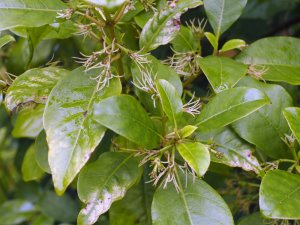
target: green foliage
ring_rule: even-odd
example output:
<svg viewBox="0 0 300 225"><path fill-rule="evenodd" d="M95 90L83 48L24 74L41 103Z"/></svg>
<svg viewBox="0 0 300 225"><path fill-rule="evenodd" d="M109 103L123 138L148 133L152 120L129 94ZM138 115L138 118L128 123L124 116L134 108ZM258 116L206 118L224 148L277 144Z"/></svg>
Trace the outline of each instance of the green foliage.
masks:
<svg viewBox="0 0 300 225"><path fill-rule="evenodd" d="M220 0L77 0L1 0L0 9L0 225L153 225L227 225L300 224L300 161L300 109L299 105L300 63L299 15L300 1ZM269 37L274 34L289 34L285 36Z"/></svg>

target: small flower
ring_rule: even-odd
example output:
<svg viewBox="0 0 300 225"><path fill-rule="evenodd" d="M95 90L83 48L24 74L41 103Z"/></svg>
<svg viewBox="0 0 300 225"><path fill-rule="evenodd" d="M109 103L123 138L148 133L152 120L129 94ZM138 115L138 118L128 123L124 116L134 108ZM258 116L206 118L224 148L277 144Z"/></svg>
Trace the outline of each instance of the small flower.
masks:
<svg viewBox="0 0 300 225"><path fill-rule="evenodd" d="M192 21L191 19L188 25L188 26L192 31L198 39L202 39L204 37L205 29L207 22L207 20L203 19L200 21L201 20L197 20L197 24L199 25L194 25L196 24L194 18Z"/></svg>
<svg viewBox="0 0 300 225"><path fill-rule="evenodd" d="M163 62L164 63L169 65L180 75L187 77L199 74L200 70L198 65L197 64L195 59L199 58L198 57L198 55L196 53L192 52L176 52L174 49L174 55L168 59Z"/></svg>
<svg viewBox="0 0 300 225"><path fill-rule="evenodd" d="M115 43L114 41L108 46L107 47L105 43L103 43L103 47L102 51L94 52L90 55L86 55L82 54L84 56L83 58L73 57L78 60L76 62L83 64L84 67L86 72L93 69L100 69L100 73L95 77L90 78L97 81L97 90L101 90L106 87L108 87L111 79L119 77L123 77L124 76L119 76L112 73L111 67L112 55L120 50L115 47ZM102 58L106 55L105 59Z"/></svg>
<svg viewBox="0 0 300 225"><path fill-rule="evenodd" d="M155 186L160 182L159 188L160 187L166 188L169 183L173 183L176 190L179 192L179 187L175 174L176 165L175 158L175 154L169 153L171 152L166 152L166 161L160 161L162 160L156 161L152 161L151 164L154 168L150 174L149 173L151 180L148 182L153 182L154 187Z"/></svg>
<svg viewBox="0 0 300 225"><path fill-rule="evenodd" d="M124 14L128 13L130 11L135 10L134 1L133 0L129 0L129 3L126 7L124 11Z"/></svg>
<svg viewBox="0 0 300 225"><path fill-rule="evenodd" d="M75 11L71 8L67 8L69 9L62 10L57 13L57 17L55 18L64 18L68 20L71 18L74 12Z"/></svg>
<svg viewBox="0 0 300 225"><path fill-rule="evenodd" d="M183 110L187 113L192 114L190 115L195 116L196 114L200 114L200 112L201 104L200 99L198 99L194 100L194 93L192 97L184 106L183 104Z"/></svg>
<svg viewBox="0 0 300 225"><path fill-rule="evenodd" d="M140 71L142 76L141 80L137 78L136 77L135 81L131 83L137 88L141 90L150 94L151 94L151 99L153 100L153 104L155 108L156 106L156 99L159 95L159 93L158 91L154 80L156 80L156 75L155 75L153 80L152 75L152 70L146 69Z"/></svg>
<svg viewBox="0 0 300 225"><path fill-rule="evenodd" d="M290 135L286 134L285 133L284 138L281 138L286 144L289 148L294 148L295 146L295 141L296 139L294 135L292 134Z"/></svg>
<svg viewBox="0 0 300 225"><path fill-rule="evenodd" d="M270 69L267 66L263 65L256 65L254 64L249 66L248 71L247 73L252 77L258 80L262 80L264 81L262 77L263 77L263 75Z"/></svg>
<svg viewBox="0 0 300 225"><path fill-rule="evenodd" d="M77 26L79 30L79 31L74 34L77 35L83 35L84 37L85 38L91 34L92 29L90 25L86 24L77 24Z"/></svg>
<svg viewBox="0 0 300 225"><path fill-rule="evenodd" d="M128 55L133 61L134 62L135 62L139 69L141 71L145 69L145 65L149 64L150 63L152 62L148 59L148 57L150 54L151 53L142 54L139 52L129 52Z"/></svg>
<svg viewBox="0 0 300 225"><path fill-rule="evenodd" d="M80 54L84 57L80 58L81 57L72 57L77 60L76 62L81 64L86 68L86 72L87 71L94 68L99 68L97 64L97 60L101 54L102 55L104 53L103 49L102 51L96 52L94 52L90 55L86 55L82 53Z"/></svg>

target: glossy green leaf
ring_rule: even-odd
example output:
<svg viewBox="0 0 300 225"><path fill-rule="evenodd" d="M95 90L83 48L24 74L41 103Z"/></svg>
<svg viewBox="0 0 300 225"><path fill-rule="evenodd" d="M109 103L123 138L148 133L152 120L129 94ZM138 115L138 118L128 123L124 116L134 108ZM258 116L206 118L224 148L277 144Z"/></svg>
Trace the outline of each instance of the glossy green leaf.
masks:
<svg viewBox="0 0 300 225"><path fill-rule="evenodd" d="M242 13L245 6L246 6L247 0L217 0L213 1L209 0L204 0L204 8L211 26L213 26L212 27L217 38L218 40L222 33L223 33L239 18Z"/></svg>
<svg viewBox="0 0 300 225"><path fill-rule="evenodd" d="M103 99L110 96L120 94L121 90L120 80L118 78L110 80L110 86L100 90L97 89L97 81L91 78L98 76L99 71L93 70L86 73L83 68L78 68L71 73L59 82L52 91L46 106L44 116L44 127L46 132L49 149L49 163L56 192L61 195L89 159L91 154L100 142L107 128L94 121L93 106L99 103Z"/></svg>
<svg viewBox="0 0 300 225"><path fill-rule="evenodd" d="M174 50L177 52L190 52L197 51L198 46L197 45L197 41L192 31L189 27L181 26L180 30L177 35L171 42L172 45Z"/></svg>
<svg viewBox="0 0 300 225"><path fill-rule="evenodd" d="M94 5L101 6L109 8L113 8L121 5L127 0L83 0Z"/></svg>
<svg viewBox="0 0 300 225"><path fill-rule="evenodd" d="M24 27L18 27L11 29L10 30L10 31L19 36L26 38L28 38L28 32L30 32L34 31L34 33L38 33L41 37L42 40L55 39L64 39L68 38L72 36L77 32L79 31L77 25L76 27L75 23L70 20L66 20L68 21L59 22L46 25L39 27L30 28Z"/></svg>
<svg viewBox="0 0 300 225"><path fill-rule="evenodd" d="M180 136L184 138L188 137L194 133L198 127L196 126L188 125L184 127L179 131Z"/></svg>
<svg viewBox="0 0 300 225"><path fill-rule="evenodd" d="M238 135L249 142L255 145L267 155L273 158L285 158L290 156L290 151L287 146L282 140L285 136L285 134L291 134L288 126L283 115L282 110L285 108L293 105L293 101L292 99L285 89L278 85L268 84L261 82L249 77L246 77L237 85L242 86L253 87L265 93L270 99L272 104L267 105L247 117L240 120L233 124L233 128Z"/></svg>
<svg viewBox="0 0 300 225"><path fill-rule="evenodd" d="M126 192L125 197L121 200L113 203L109 211L110 225L152 225L151 214L151 207L152 195L151 184L147 183L143 180L139 184L133 187Z"/></svg>
<svg viewBox="0 0 300 225"><path fill-rule="evenodd" d="M197 131L195 134L195 139L203 143L210 144L212 149L216 150L216 154L211 154L211 159L213 162L220 163L227 165L231 167L239 167L247 171L253 171L258 174L262 170L259 163L255 156L252 155L252 147L241 139L238 136L230 127L226 127L224 128L209 132L205 132Z"/></svg>
<svg viewBox="0 0 300 225"><path fill-rule="evenodd" d="M25 137L34 138L42 131L43 127L43 119L42 121L45 106L41 104L40 104L35 107L22 109L22 111L18 113L17 117L12 134L14 137L19 138Z"/></svg>
<svg viewBox="0 0 300 225"><path fill-rule="evenodd" d="M299 144L300 142L300 108L294 107L288 107L283 110L283 114L287 121L290 128L293 133L293 134L296 138Z"/></svg>
<svg viewBox="0 0 300 225"><path fill-rule="evenodd" d="M171 183L166 189L159 188L155 191L152 207L152 213L153 225L165 225L169 224L188 225L205 224L214 225L218 225L222 224L227 225L233 225L233 219L230 210L224 201L215 190L203 181L196 178L195 183L190 175L187 176L182 175L179 184L182 188L179 194Z"/></svg>
<svg viewBox="0 0 300 225"><path fill-rule="evenodd" d="M188 143L181 143L176 146L177 149L180 154L183 158L199 177L202 177L206 172L210 164L210 154L207 146L206 146L199 142L194 142Z"/></svg>
<svg viewBox="0 0 300 225"><path fill-rule="evenodd" d="M34 27L43 26L41 25L49 24L54 22L58 12L66 8L66 5L62 1L58 0L45 0L41 1L23 0L22 1L18 0L1 0L0 5L0 17L2 18L0 22L0 31L8 29L19 26Z"/></svg>
<svg viewBox="0 0 300 225"><path fill-rule="evenodd" d="M219 49L218 48L218 41L216 37L213 33L209 32L205 32L204 34L206 38L207 38L209 42L212 46L214 49L215 50Z"/></svg>
<svg viewBox="0 0 300 225"><path fill-rule="evenodd" d="M46 135L45 131L42 131L37 137L35 143L35 159L39 167L44 171L50 174L51 172L48 160L48 144L46 139Z"/></svg>
<svg viewBox="0 0 300 225"><path fill-rule="evenodd" d="M238 39L233 39L228 41L222 46L221 50L222 52L229 51L234 49L238 49L242 48L246 46L246 42L244 40Z"/></svg>
<svg viewBox="0 0 300 225"><path fill-rule="evenodd" d="M222 127L227 125L235 121L247 116L260 108L265 105L269 103L268 97L262 92L256 89L252 88L239 87L224 91L216 95L203 109L200 114L196 119L196 123L201 131L214 129Z"/></svg>
<svg viewBox="0 0 300 225"><path fill-rule="evenodd" d="M149 11L144 11L140 13L136 16L135 16L134 20L139 27L142 28L143 28L148 21L153 17L154 13L152 10L147 10Z"/></svg>
<svg viewBox="0 0 300 225"><path fill-rule="evenodd" d="M259 204L261 212L265 217L276 219L283 219L300 220L300 213L298 209L300 208L300 176L295 174L279 170L274 170L267 173L263 178L260 189L259 196Z"/></svg>
<svg viewBox="0 0 300 225"><path fill-rule="evenodd" d="M27 151L26 152L22 165L22 173L23 179L24 181L39 180L44 174L43 170L39 167L36 161L34 160L35 156L35 145L31 145Z"/></svg>
<svg viewBox="0 0 300 225"><path fill-rule="evenodd" d="M77 215L79 211L79 206L77 202L71 196L66 194L62 196L57 196L54 192L50 191L46 191L40 198L38 203L43 214L58 221L63 222L72 222L76 220Z"/></svg>
<svg viewBox="0 0 300 225"><path fill-rule="evenodd" d="M183 112L183 105L181 99L181 98L175 88L168 81L160 79L156 83L157 87L160 97L163 109L169 119L173 123L176 128L177 126L177 121L181 119L181 116Z"/></svg>
<svg viewBox="0 0 300 225"><path fill-rule="evenodd" d="M8 89L6 94L5 103L7 108L12 111L17 107L25 104L33 102L38 103L45 104L48 98L49 93L59 80L65 76L70 72L60 68L52 67L42 68L42 69L38 68L29 70L24 73L16 78L13 83Z"/></svg>
<svg viewBox="0 0 300 225"><path fill-rule="evenodd" d="M210 57L200 58L199 57L198 62L202 70L206 76L213 88L216 94L224 90L226 90L234 87L234 86L242 77L246 75L247 71L247 66L241 63L237 63L237 62L229 58L213 56L208 56Z"/></svg>
<svg viewBox="0 0 300 225"><path fill-rule="evenodd" d="M127 190L137 182L141 175L141 167L138 166L138 162L132 155L114 152L108 152L101 155L98 160L86 166L79 175L78 184L78 193L79 197L87 206L79 212L77 223L79 225L86 225L93 224L97 221L99 216L108 211L112 203L123 198Z"/></svg>
<svg viewBox="0 0 300 225"><path fill-rule="evenodd" d="M143 28L140 39L139 45L141 49L145 52L155 49L160 45L164 45L168 43L173 40L178 33L180 29L179 22L180 24L180 15L184 12L189 8L193 8L198 6L202 4L202 1L198 0L199 1L191 0L179 0L174 8L168 6L168 8L154 14L154 16L147 22Z"/></svg>
<svg viewBox="0 0 300 225"><path fill-rule="evenodd" d="M0 37L0 49L5 45L16 40L15 39L13 36L9 35L4 35L6 36Z"/></svg>
<svg viewBox="0 0 300 225"><path fill-rule="evenodd" d="M14 200L5 202L4 204L0 205L0 220L2 225L11 225L20 224L31 219L37 211L37 209L32 203L25 200L17 199Z"/></svg>
<svg viewBox="0 0 300 225"><path fill-rule="evenodd" d="M263 71L261 79L273 81L281 81L296 85L300 85L300 58L299 54L300 48L300 39L291 37L271 37L267 38L261 39L252 44L247 48L243 52L237 56L236 60L244 63L249 65L253 65L259 71Z"/></svg>
<svg viewBox="0 0 300 225"><path fill-rule="evenodd" d="M158 145L160 138L160 134L157 132L153 122L152 121L140 104L135 98L129 95L121 95L108 98L96 104L95 105L93 111L93 118L98 122L104 126L112 130L118 134L125 137L135 143L146 148L152 149Z"/></svg>

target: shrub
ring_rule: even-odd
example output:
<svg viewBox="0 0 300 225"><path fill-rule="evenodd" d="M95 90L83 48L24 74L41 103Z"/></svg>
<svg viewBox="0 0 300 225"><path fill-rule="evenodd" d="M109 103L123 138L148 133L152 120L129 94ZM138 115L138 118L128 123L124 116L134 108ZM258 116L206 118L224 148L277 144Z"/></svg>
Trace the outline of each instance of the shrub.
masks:
<svg viewBox="0 0 300 225"><path fill-rule="evenodd" d="M168 1L138 0L75 0L71 1L51 0L1 0L0 7L0 47L1 67L0 150L0 218L1 224L58 224L75 223L79 224L144 225L195 225L234 224L234 219L239 225L256 224L296 224L300 216L300 172L299 157L300 125L299 92L296 86L300 84L300 40L295 37L299 32L299 5L296 0L282 1L230 0L172 0ZM283 31L290 34L270 37ZM277 23L284 14L286 19Z"/></svg>

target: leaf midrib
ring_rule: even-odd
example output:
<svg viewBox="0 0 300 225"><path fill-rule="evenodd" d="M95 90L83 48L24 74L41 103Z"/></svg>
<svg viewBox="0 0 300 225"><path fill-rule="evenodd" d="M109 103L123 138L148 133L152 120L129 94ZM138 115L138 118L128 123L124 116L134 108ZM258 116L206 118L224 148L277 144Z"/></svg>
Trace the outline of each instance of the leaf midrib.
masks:
<svg viewBox="0 0 300 225"><path fill-rule="evenodd" d="M179 176L177 170L175 170L177 181L180 188L179 192L180 192L181 199L182 199L184 204L185 210L187 214L190 225L194 225L190 214L187 201L185 195L183 187Z"/></svg>
<svg viewBox="0 0 300 225"><path fill-rule="evenodd" d="M83 129L83 125L86 120L89 116L87 113L87 116L83 118L82 123L80 123L80 127L77 134L76 138L72 147L71 153L67 163L66 164L66 169L64 174L67 174L69 170L69 166L71 161L72 161L74 154L74 152L78 143L79 139L84 128ZM97 92L97 88L95 87L91 97L88 104L86 111L89 112L91 106ZM66 176L64 176L63 181L63 185L66 180Z"/></svg>
<svg viewBox="0 0 300 225"><path fill-rule="evenodd" d="M193 161L195 161L193 160L197 158L189 149L184 142L183 144L182 142L181 146L183 146L183 147L190 155ZM197 174L199 172L200 173L198 166L199 165L196 165L197 169ZM193 169L195 169L194 167Z"/></svg>
<svg viewBox="0 0 300 225"><path fill-rule="evenodd" d="M167 100L167 102L171 111L172 115L175 128L177 129L177 124L174 110L173 109L169 96L166 92L164 88L163 89L162 85L160 85L162 90L163 91L165 96L166 96Z"/></svg>
<svg viewBox="0 0 300 225"><path fill-rule="evenodd" d="M150 133L155 133L159 138L163 138L162 137L157 131L152 128L147 126L142 122L138 120L137 120L130 115L125 114L115 113L116 114L112 114L109 116L116 115L120 115L120 117L125 117L125 118L138 123L143 127L150 131L152 132Z"/></svg>
<svg viewBox="0 0 300 225"><path fill-rule="evenodd" d="M164 23L161 23L153 34L152 34L150 39L144 47L144 51L148 51L149 48L152 44L153 40L155 40L160 32L165 26L165 25L169 19L173 17L176 13L174 13L175 11L172 14L172 10L171 13L170 12L170 11L167 12L171 14L169 14L163 22ZM150 28L152 27L152 23L156 17L153 17L153 21L152 19L149 29ZM159 21L159 15L160 13L157 14L158 16L157 20Z"/></svg>
<svg viewBox="0 0 300 225"><path fill-rule="evenodd" d="M103 189L111 179L117 172L132 156L133 155L129 155L128 157L121 159L121 161L115 169L114 169L103 183L101 187L99 187L99 189ZM117 161L119 161L118 159Z"/></svg>
<svg viewBox="0 0 300 225"><path fill-rule="evenodd" d="M227 109L219 112L207 118L207 119L197 123L196 125L198 126L214 118L219 116L220 115L229 111L228 108ZM242 105L251 102L249 103L259 102L265 99L263 99L262 97L262 99L258 99L254 101L247 101L234 105L229 109L232 110L236 108L237 108ZM254 110L249 111L246 115L250 115L248 114L250 113L257 110L265 105L265 104L258 107Z"/></svg>
<svg viewBox="0 0 300 225"><path fill-rule="evenodd" d="M276 203L274 208L273 207L274 211L273 209L274 213L276 210L274 210L279 208L278 207L282 206L284 202L291 198L291 196L295 194L300 190L300 186L298 187L297 187L294 191L290 192L287 194L286 195L280 202L279 201L277 205Z"/></svg>
<svg viewBox="0 0 300 225"><path fill-rule="evenodd" d="M149 43L145 45L143 49L144 51L148 51L149 46L151 46L152 42L153 42L160 32L164 28L166 23L173 17L178 13L180 13L182 9L182 5L174 10L168 10L167 13L170 13L163 22L163 23L160 24L156 30L151 36L150 40L146 43ZM156 20L155 13L152 21L151 19L151 23L149 28L151 28L153 22L155 18ZM191 4L192 5L195 5L192 3L188 4L183 8L189 8ZM158 19L159 21L159 17L161 13L157 13L158 17L157 21ZM162 12L164 12L163 10ZM150 24L150 21L149 22Z"/></svg>
<svg viewBox="0 0 300 225"><path fill-rule="evenodd" d="M218 26L217 31L217 39L219 39L220 35L221 27L223 19L225 4L225 0L223 0L223 3L221 9L221 14L220 14Z"/></svg>

